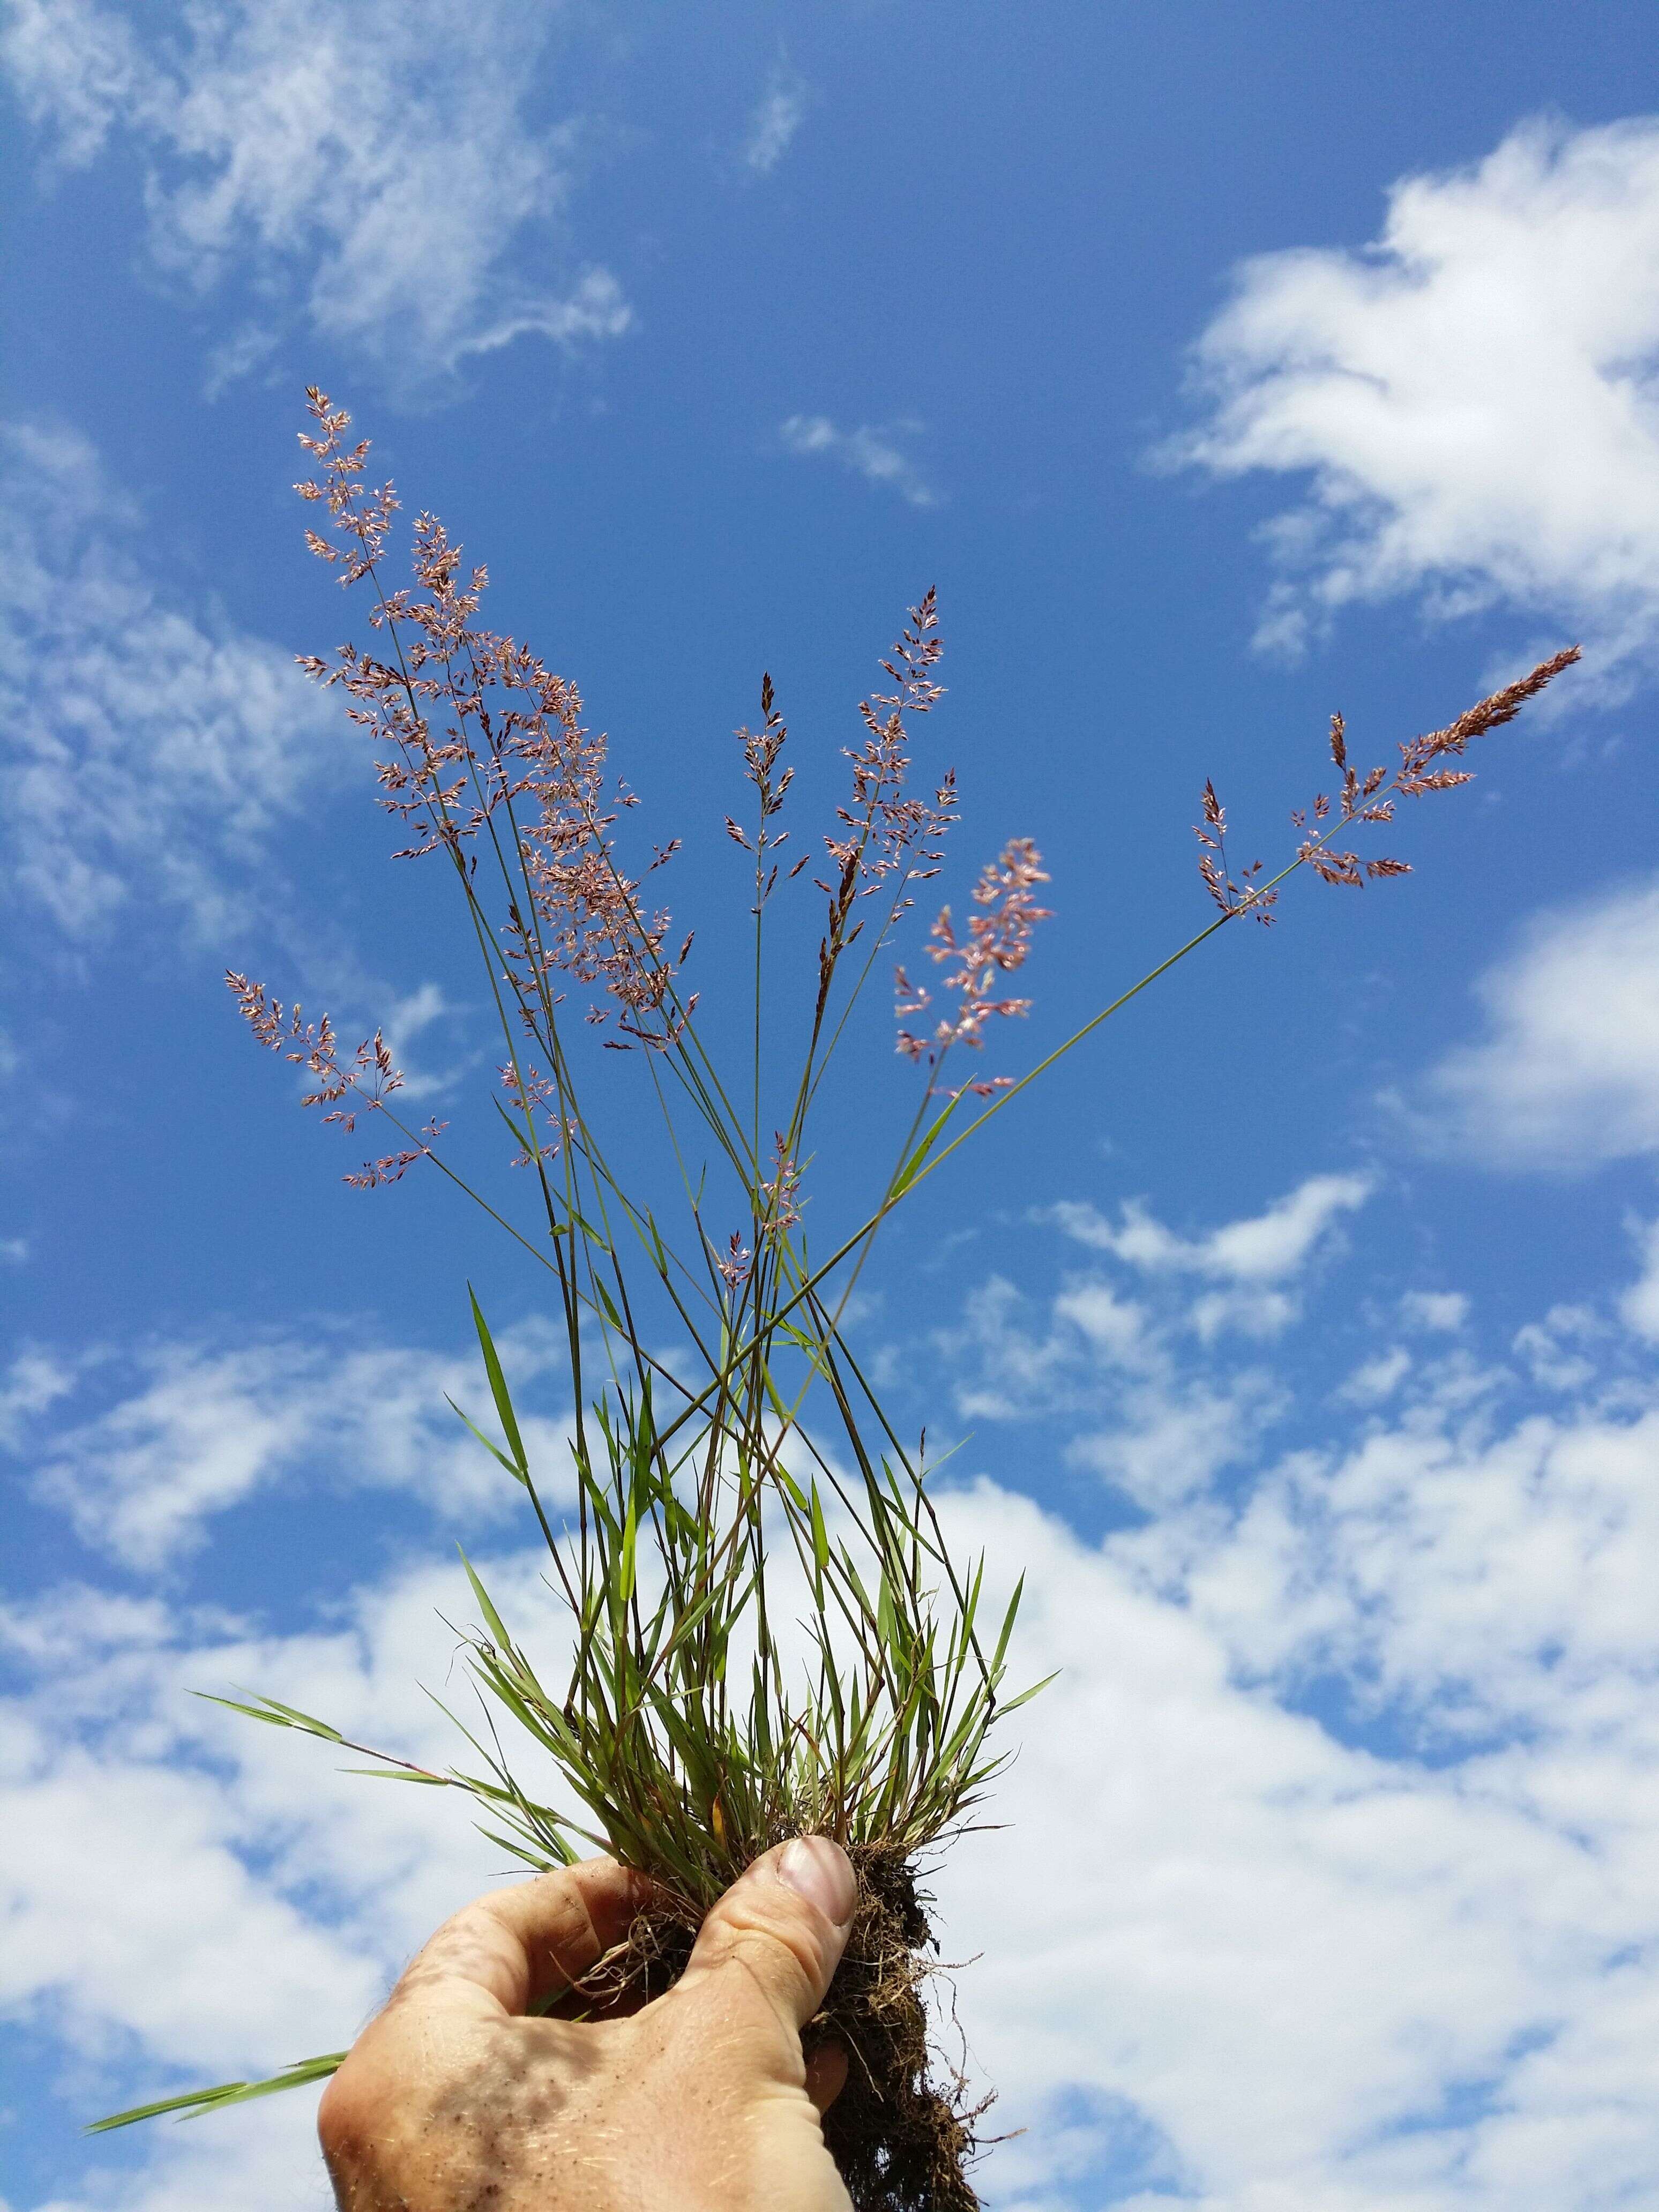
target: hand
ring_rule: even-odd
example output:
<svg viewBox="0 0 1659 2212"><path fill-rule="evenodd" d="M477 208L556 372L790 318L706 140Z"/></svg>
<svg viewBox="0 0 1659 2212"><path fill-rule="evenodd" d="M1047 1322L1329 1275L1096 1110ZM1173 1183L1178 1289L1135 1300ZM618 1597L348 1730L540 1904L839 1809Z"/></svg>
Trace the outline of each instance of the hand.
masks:
<svg viewBox="0 0 1659 2212"><path fill-rule="evenodd" d="M584 2022L526 2016L529 2005L578 1978L622 1939L648 1893L641 1880L603 1857L488 1895L454 1916L425 1945L328 2086L319 2112L319 2136L342 2212L850 2212L849 2200L823 2139L819 2119L846 2080L846 2054L830 2046L805 2063L799 2033L820 2006L845 1944L857 1897L851 1866L833 1842L810 1837L769 1851L718 1901L702 1926L686 1973L666 1994L628 2017Z"/></svg>

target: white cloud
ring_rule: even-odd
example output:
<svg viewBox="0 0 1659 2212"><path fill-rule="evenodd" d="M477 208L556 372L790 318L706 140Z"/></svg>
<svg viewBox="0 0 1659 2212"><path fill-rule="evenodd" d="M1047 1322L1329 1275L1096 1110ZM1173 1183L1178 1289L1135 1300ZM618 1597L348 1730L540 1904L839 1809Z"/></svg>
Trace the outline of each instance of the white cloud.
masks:
<svg viewBox="0 0 1659 2212"><path fill-rule="evenodd" d="M229 920L246 912L246 884L274 829L296 814L340 752L332 717L284 652L211 616L185 612L180 596L154 579L165 564L137 510L107 480L91 447L72 430L15 423L0 429L0 551L8 580L0 627L0 750L8 763L8 800L1 829L13 890L46 909L71 939L95 936L136 896L181 909L202 937L222 941Z"/></svg>
<svg viewBox="0 0 1659 2212"><path fill-rule="evenodd" d="M1618 888L1578 907L1537 916L1514 956L1484 976L1476 987L1487 1016L1486 1036L1449 1054L1433 1073L1414 1111L1416 1127L1429 1146L1462 1150L1502 1166L1574 1169L1659 1149L1659 883Z"/></svg>
<svg viewBox="0 0 1659 2212"><path fill-rule="evenodd" d="M1202 2212L1541 2212L1650 2199L1659 2183L1652 2055L1659 2033L1659 1812L1651 1686L1659 1671L1650 1572L1659 1542L1656 1403L1495 1412L1492 1386L1452 1359L1413 1373L1399 1410L1355 1440L1266 1466L1240 1495L1164 1480L1164 1510L1144 1528L1089 1543L1030 1501L982 1481L940 1498L955 1545L986 1547L1000 1588L1028 1571L1015 1662L1023 1676L1065 1670L1016 1726L1021 1750L988 1809L999 1827L964 1838L935 1876L946 1955L983 1954L958 1978L961 2018L1012 2129L982 2176L990 2201L1029 2212L1114 2203L1158 2212L1174 2192ZM357 1594L322 1626L279 1636L87 1590L58 1590L0 1615L0 1638L28 1683L0 1713L0 1880L15 1936L0 1962L5 2003L36 2041L98 2069L88 2110L343 2041L403 1954L498 1863L447 1798L355 1780L325 1749L187 1699L185 1686L266 1688L366 1739L438 1764L454 1755L447 1724L414 1686L445 1687L455 1641L439 1617L471 1614L454 1566L417 1563ZM229 2120L152 2136L146 2173L98 2185L64 2176L62 2204L127 2212L290 2203L306 2130L278 2115L266 2136ZM486 1578L553 1680L561 1626L531 1552L492 1562ZM1101 1305L1097 1335L1113 1364L1165 1359L1171 1403L1202 1382L1206 1365L1178 1366L1153 1326ZM222 1970L252 1939L278 1968L249 1985ZM1339 1709L1328 1726L1302 1709L1312 1683ZM1007 1286L981 1314L988 1335L1014 1310ZM232 2176L231 2126L252 2169Z"/></svg>
<svg viewBox="0 0 1659 2212"><path fill-rule="evenodd" d="M1358 1365L1344 1383L1339 1395L1363 1406L1379 1403L1393 1395L1412 1368L1411 1354L1402 1346L1395 1346Z"/></svg>
<svg viewBox="0 0 1659 2212"><path fill-rule="evenodd" d="M42 1350L30 1347L15 1355L0 1380L0 1449L15 1449L28 1421L49 1409L56 1401L70 1394L76 1384L72 1368Z"/></svg>
<svg viewBox="0 0 1659 2212"><path fill-rule="evenodd" d="M1638 1242L1642 1261L1642 1274L1620 1301L1620 1316L1627 1328L1649 1342L1659 1343L1659 1221L1642 1225L1638 1231Z"/></svg>
<svg viewBox="0 0 1659 2212"><path fill-rule="evenodd" d="M1362 1176L1322 1175L1309 1178L1259 1215L1225 1224L1198 1238L1183 1238L1154 1218L1139 1200L1127 1201L1115 1226L1088 1204L1066 1201L1051 1209L1049 1217L1077 1243L1109 1254L1153 1277L1194 1274L1222 1286L1195 1298L1188 1311L1188 1323L1208 1343L1228 1330L1267 1340L1282 1332L1300 1311L1297 1297L1284 1285L1303 1269L1342 1214L1358 1209L1371 1194L1372 1183Z"/></svg>
<svg viewBox="0 0 1659 2212"><path fill-rule="evenodd" d="M1249 1370L1218 1382L1187 1373L1177 1382L1170 1371L1134 1384L1121 1393L1110 1425L1077 1437L1067 1449L1066 1459L1110 1482L1145 1512L1159 1513L1199 1496L1222 1472L1249 1464L1257 1456L1264 1431L1288 1408L1285 1393L1260 1370Z"/></svg>
<svg viewBox="0 0 1659 2212"><path fill-rule="evenodd" d="M1643 1440L1606 1435L1534 1521L1536 1459L1501 1447L1490 1464L1404 1456L1354 1499L1334 1556L1310 1562L1297 1523L1224 1528L1166 1597L1127 1538L1091 1548L988 1485L961 1514L993 1556L1029 1568L1022 1667L1066 1670L1032 1709L1019 1759L999 1789L996 1832L966 1840L939 1877L951 1946L984 1953L960 1991L976 2056L1004 2091L1003 2123L1031 2130L1013 2154L1019 2206L1125 2203L1152 2212L1176 2196L1206 2211L1540 2212L1646 2197L1659 2182L1650 2052L1659 2011L1645 1959L1659 1935L1650 1742L1641 1718L1653 1629L1624 1601L1613 1651L1579 1627L1615 1557L1637 1574L1648 1527L1596 1540L1595 1516L1610 1499L1581 1480L1591 1464L1626 1505ZM1561 1732L1538 1747L1471 1752L1440 1767L1354 1750L1236 1675L1249 1664L1371 1663L1401 1632L1432 1684L1494 1641L1533 1688L1551 1671L1526 1635L1560 1633L1577 1694L1560 1702ZM1069 2113L1073 2140L1050 2162L1044 2120ZM1092 2189L1066 2186L1092 2136Z"/></svg>
<svg viewBox="0 0 1659 2212"><path fill-rule="evenodd" d="M765 90L752 115L743 155L746 165L757 174L769 175L787 151L805 117L808 88L805 80L785 62L780 61L770 72Z"/></svg>
<svg viewBox="0 0 1659 2212"><path fill-rule="evenodd" d="M0 1607L0 1647L21 1676L18 1693L0 1702L0 1908L8 1932L0 1966L0 2021L67 2064L58 2087L76 2122L151 2096L278 2066L349 2041L416 1943L459 1903L492 1884L503 1855L471 1829L464 1799L376 1785L341 1771L341 1755L308 1739L262 1727L191 1696L192 1689L267 1688L382 1747L442 1768L466 1749L421 1685L465 1711L453 1676L456 1636L438 1616L471 1617L453 1559L408 1569L356 1595L328 1630L270 1637L81 1588L55 1589L25 1607ZM89 2146L85 2171L40 2212L220 2212L227 2203L277 2212L324 2192L313 2133L315 2094L296 2093L261 2111L129 2139L149 2163L134 2173ZM492 1590L532 1635L553 1607L535 1578L544 1556L531 1553L485 1563Z"/></svg>
<svg viewBox="0 0 1659 2212"><path fill-rule="evenodd" d="M463 1428L446 1401L452 1396L489 1433L486 1388L477 1357L319 1341L276 1338L235 1348L164 1343L141 1351L124 1368L131 1387L96 1417L45 1436L29 1455L36 1493L67 1514L83 1542L137 1568L154 1570L201 1545L214 1518L280 1481L291 1489L325 1468L328 1483L406 1490L447 1519L489 1520L520 1504L520 1492ZM526 1386L561 1364L562 1342L550 1328L528 1322L501 1332L499 1346L510 1378ZM30 1431L23 1417L43 1413L70 1387L61 1371L40 1358L14 1369L12 1446L21 1454ZM567 1494L568 1461L562 1424L525 1410L520 1421L539 1484L551 1498Z"/></svg>
<svg viewBox="0 0 1659 2212"><path fill-rule="evenodd" d="M1257 1452L1262 1432L1285 1407L1284 1394L1261 1368L1188 1373L1177 1356L1179 1338L1190 1328L1209 1340L1206 1317L1179 1300L1164 1312L1124 1295L1098 1277L1070 1279L1054 1297L1036 1328L1028 1322L1028 1302L1014 1285L994 1276L968 1297L959 1328L937 1333L936 1344L952 1363L956 1411L965 1422L1025 1422L1108 1413L1108 1425L1075 1436L1065 1452L1068 1462L1109 1481L1145 1510L1157 1510L1201 1492L1220 1470L1246 1462Z"/></svg>
<svg viewBox="0 0 1659 2212"><path fill-rule="evenodd" d="M1330 1669L1358 1709L1398 1710L1423 1744L1501 1743L1489 1756L1517 1783L1527 1763L1519 1729L1542 1732L1558 1753L1600 1734L1633 1750L1652 1735L1645 1681L1659 1660L1646 1571L1659 1541L1659 1498L1650 1478L1659 1407L1601 1414L1580 1403L1553 1417L1530 1412L1509 1425L1464 1419L1425 1394L1393 1429L1376 1429L1347 1453L1297 1454L1259 1486L1238 1522L1212 1547L1199 1540L1182 1576L1190 1603L1222 1622L1238 1664L1285 1681ZM1149 1531L1145 1553L1166 1574L1181 1536ZM1545 1787L1541 1767L1528 1786Z"/></svg>
<svg viewBox="0 0 1659 2212"><path fill-rule="evenodd" d="M1541 1322L1528 1323L1517 1331L1511 1348L1525 1363L1532 1379L1540 1388L1557 1392L1579 1392L1594 1379L1597 1366L1591 1351L1612 1333L1608 1325L1592 1309L1561 1304L1552 1308ZM1631 1302L1629 1294L1624 1303L1628 1309Z"/></svg>
<svg viewBox="0 0 1659 2212"><path fill-rule="evenodd" d="M1407 1325L1423 1331L1455 1333L1466 1324L1471 1304L1467 1295L1460 1292L1434 1292L1418 1291L1406 1293L1401 1300L1401 1314Z"/></svg>
<svg viewBox="0 0 1659 2212"><path fill-rule="evenodd" d="M0 1609L0 1650L22 1667L23 1686L0 1705L0 1909L8 1933L0 1963L0 2035L27 2039L32 2062L52 2064L64 2139L95 2113L234 2075L269 2073L295 2058L349 2043L415 1945L459 1902L494 1885L503 1856L470 1829L465 1800L376 1785L340 1772L340 1754L200 1703L189 1692L256 1683L330 1715L349 1731L441 1766L465 1747L418 1686L422 1680L464 1711L451 1676L455 1638L437 1613L459 1617L468 1602L453 1562L410 1570L357 1595L330 1632L266 1638L81 1589L55 1589L26 1608ZM49 2212L285 2212L327 2197L314 2140L314 2091L188 2127L154 2126L124 2139L115 2160L102 2142L59 2160ZM552 1608L529 1554L489 1563L485 1572L516 1621L545 1623Z"/></svg>
<svg viewBox="0 0 1659 2212"><path fill-rule="evenodd" d="M28 2205L26 2212L224 2212L233 2205L238 2212L319 2212L331 2198L315 2135L315 2095L301 2093L235 2110L198 2127L150 2125L143 2148L148 2160L135 2172L105 2153L94 2154L71 2195L54 2195L44 2203ZM110 2101L95 2095L82 2109ZM129 2142L121 2147L131 2159L136 2148ZM14 2212L1 2199L0 2212Z"/></svg>
<svg viewBox="0 0 1659 2212"><path fill-rule="evenodd" d="M895 489L911 505L924 508L937 504L937 495L896 440L916 434L922 426L910 421L881 428L862 425L843 432L828 416L794 415L781 424L779 434L787 451L799 456L829 458L874 484Z"/></svg>
<svg viewBox="0 0 1659 2212"><path fill-rule="evenodd" d="M1374 1187L1368 1177L1326 1174L1311 1176L1258 1215L1234 1221L1197 1238L1183 1238L1153 1218L1141 1201L1125 1202L1121 1225L1114 1226L1087 1205L1065 1201L1052 1211L1054 1220L1073 1239L1152 1273L1194 1273L1212 1279L1244 1284L1275 1283L1298 1271L1339 1216L1363 1206Z"/></svg>
<svg viewBox="0 0 1659 2212"><path fill-rule="evenodd" d="M159 267L205 294L234 273L251 273L280 319L301 312L320 337L356 344L404 376L450 370L462 359L532 332L567 345L621 333L632 319L616 278L599 267L559 284L532 267L560 242L580 149L578 125L544 126L530 113L556 11L485 0L462 10L446 0L363 0L344 15L322 0L210 0L188 11L176 33L143 40L128 18L81 0L12 0L0 53L27 113L53 134L61 161L89 162L112 132L126 136L144 158L152 254ZM262 325L216 357L216 382L262 356Z"/></svg>
<svg viewBox="0 0 1659 2212"><path fill-rule="evenodd" d="M1007 1825L963 1845L939 1877L951 1947L983 1954L960 1993L975 2053L1027 2136L990 2168L1018 2212L1108 2203L1156 2212L1174 2195L1206 2212L1537 2212L1647 2199L1659 2185L1651 2050L1659 2025L1659 1811L1652 1703L1659 1644L1649 1590L1659 1540L1659 1398L1623 1367L1615 1334L1595 1310L1559 1309L1538 1329L1588 1355L1566 1403L1542 1412L1511 1376L1456 1352L1413 1368L1398 1354L1378 1358L1368 1400L1404 1393L1356 1439L1261 1466L1259 1437L1214 1461L1214 1489L1176 1464L1139 1486L1156 1517L1095 1547L988 1484L951 1505L1005 1577L1028 1569L1020 1668L1066 1670L1034 1707L993 1817ZM1162 1380L1165 1406L1200 1414L1212 1365L1170 1363Z"/></svg>
<svg viewBox="0 0 1659 2212"><path fill-rule="evenodd" d="M1138 1201L1126 1203L1115 1224L1090 1204L1066 1201L1045 1213L1075 1242L1137 1272L1144 1295L1133 1296L1100 1273L1068 1277L1039 1316L1013 1282L993 1276L966 1298L959 1326L937 1333L937 1346L952 1361L955 1408L964 1422L1048 1420L1064 1414L1089 1417L1091 1425L1066 1447L1069 1462L1102 1477L1148 1512L1200 1494L1221 1471L1249 1462L1288 1403L1282 1386L1257 1364L1230 1369L1212 1358L1196 1373L1187 1365L1182 1344L1217 1347L1230 1335L1261 1344L1281 1334L1301 1313L1301 1277L1327 1248L1340 1218L1364 1205L1374 1186L1363 1176L1314 1176L1258 1213L1188 1237L1171 1231Z"/></svg>
<svg viewBox="0 0 1659 2212"><path fill-rule="evenodd" d="M112 121L130 106L146 73L131 22L124 16L106 14L86 0L12 0L0 38L0 58L32 119L52 123L58 133L57 156L66 167L82 166L97 156L106 138Z"/></svg>
<svg viewBox="0 0 1659 2212"><path fill-rule="evenodd" d="M1267 254L1242 265L1233 299L1206 330L1195 353L1207 419L1164 454L1228 477L1259 471L1311 477L1306 495L1266 533L1282 574L1261 624L1260 643L1295 651L1346 605L1411 592L1442 617L1500 604L1528 619L1546 650L1582 629L1603 669L1654 649L1659 629L1659 118L1645 117L1577 132L1528 122L1472 169L1407 178L1392 188L1382 237L1363 252L1313 248Z"/></svg>

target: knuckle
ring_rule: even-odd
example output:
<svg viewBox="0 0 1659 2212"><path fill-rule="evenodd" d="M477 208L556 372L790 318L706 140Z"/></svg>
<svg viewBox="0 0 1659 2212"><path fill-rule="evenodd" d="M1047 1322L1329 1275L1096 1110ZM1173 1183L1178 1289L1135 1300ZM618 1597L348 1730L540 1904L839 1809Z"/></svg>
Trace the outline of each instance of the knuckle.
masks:
<svg viewBox="0 0 1659 2212"><path fill-rule="evenodd" d="M815 1990L823 1975L823 1948L806 1910L784 1893L769 1910L759 1911L745 1902L730 1907L723 1930L725 1954L747 1966L772 1985L787 1984L792 1990Z"/></svg>
<svg viewBox="0 0 1659 2212"><path fill-rule="evenodd" d="M374 2130L374 2100L364 2095L361 2075L349 2059L326 2083L317 2112L317 2131L325 2155L331 2163L346 2156Z"/></svg>

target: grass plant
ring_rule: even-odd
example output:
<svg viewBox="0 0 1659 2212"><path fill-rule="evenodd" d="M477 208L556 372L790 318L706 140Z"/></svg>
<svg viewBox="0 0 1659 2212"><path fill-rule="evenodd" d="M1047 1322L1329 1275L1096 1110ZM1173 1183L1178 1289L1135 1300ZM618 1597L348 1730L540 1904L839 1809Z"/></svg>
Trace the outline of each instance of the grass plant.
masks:
<svg viewBox="0 0 1659 2212"><path fill-rule="evenodd" d="M658 1902L575 2000L646 1996L673 1979L707 1907L757 1855L791 1834L822 1832L847 1847L861 1879L860 1917L816 2033L848 2045L850 2079L825 2128L860 2212L955 2212L976 2202L967 2177L978 2115L930 2042L922 1988L933 1932L918 1876L967 1826L1010 1748L1006 1721L1042 1684L1008 1684L1020 1593L993 1617L983 1606L984 1559L951 1557L923 1455L897 1434L848 1340L847 1303L879 1230L928 1176L1109 1016L1232 920L1271 921L1281 884L1303 866L1341 886L1406 872L1337 842L1391 820L1396 803L1468 781L1461 757L1577 658L1568 650L1364 775L1349 764L1340 718L1330 732L1336 787L1295 819L1300 842L1277 875L1229 868L1224 811L1207 784L1198 831L1210 921L1017 1082L979 1072L987 1035L1029 1004L1009 991L1040 922L1041 855L1017 838L976 878L965 921L943 908L925 937L933 992L898 971L898 1052L915 1067L917 1099L884 1182L825 1250L807 1235L805 1188L848 1023L943 856L957 809L951 775L911 792L915 726L939 702L937 608L927 593L882 664L885 687L863 700L847 799L817 847L791 842L789 735L765 678L757 728L737 732L747 805L724 827L752 861L750 1065L717 1065L688 981L691 951L653 896L678 838L629 874L623 827L635 800L585 724L576 687L477 618L486 581L428 514L413 523L413 586L392 589L384 573L395 494L364 484L367 444L345 442L349 416L313 390L305 499L324 510L312 549L371 599L375 647L305 662L372 740L383 805L408 829L404 854L448 866L502 1038L498 1112L535 1201L519 1220L471 1182L433 1121L417 1131L401 1109L402 1076L380 1033L345 1054L326 1014L313 1024L239 972L227 978L258 1041L307 1069L308 1104L337 1127L396 1133L345 1180L368 1189L434 1170L468 1194L544 1270L568 1351L573 1510L556 1504L532 1459L484 1313L471 1302L494 1433L456 1411L526 1499L568 1618L550 1674L465 1565L478 1619L468 1644L484 1717L457 1765L439 1772L376 1752L269 1695L219 1702L342 1747L395 1779L466 1792L485 1832L526 1867L544 1870L598 1847L652 1877ZM663 1189L629 1182L590 1102L596 1050L630 1052L662 1136ZM769 991L775 900L821 901L805 987L778 1010ZM172 2097L97 2124L206 2110L323 2076L337 2053L263 2081Z"/></svg>

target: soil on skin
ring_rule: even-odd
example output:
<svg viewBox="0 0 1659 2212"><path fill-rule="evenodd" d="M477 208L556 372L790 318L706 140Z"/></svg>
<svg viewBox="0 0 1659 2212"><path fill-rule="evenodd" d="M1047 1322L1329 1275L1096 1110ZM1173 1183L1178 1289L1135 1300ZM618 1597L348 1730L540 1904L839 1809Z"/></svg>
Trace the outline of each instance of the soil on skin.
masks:
<svg viewBox="0 0 1659 2212"><path fill-rule="evenodd" d="M932 1929L913 1867L898 1855L866 1845L851 1851L860 1885L860 1905L842 1959L822 2009L803 2033L806 2051L839 2042L849 2057L847 2083L824 2118L823 2132L856 2212L978 2212L979 2200L965 2175L978 2147L975 2126L986 2105L967 2106L959 2079L938 2076L920 1987L931 1970ZM606 1978L612 1989L647 2001L670 1988L685 1969L696 1929L672 1911L651 1911L636 1920L625 1950L608 1962Z"/></svg>

